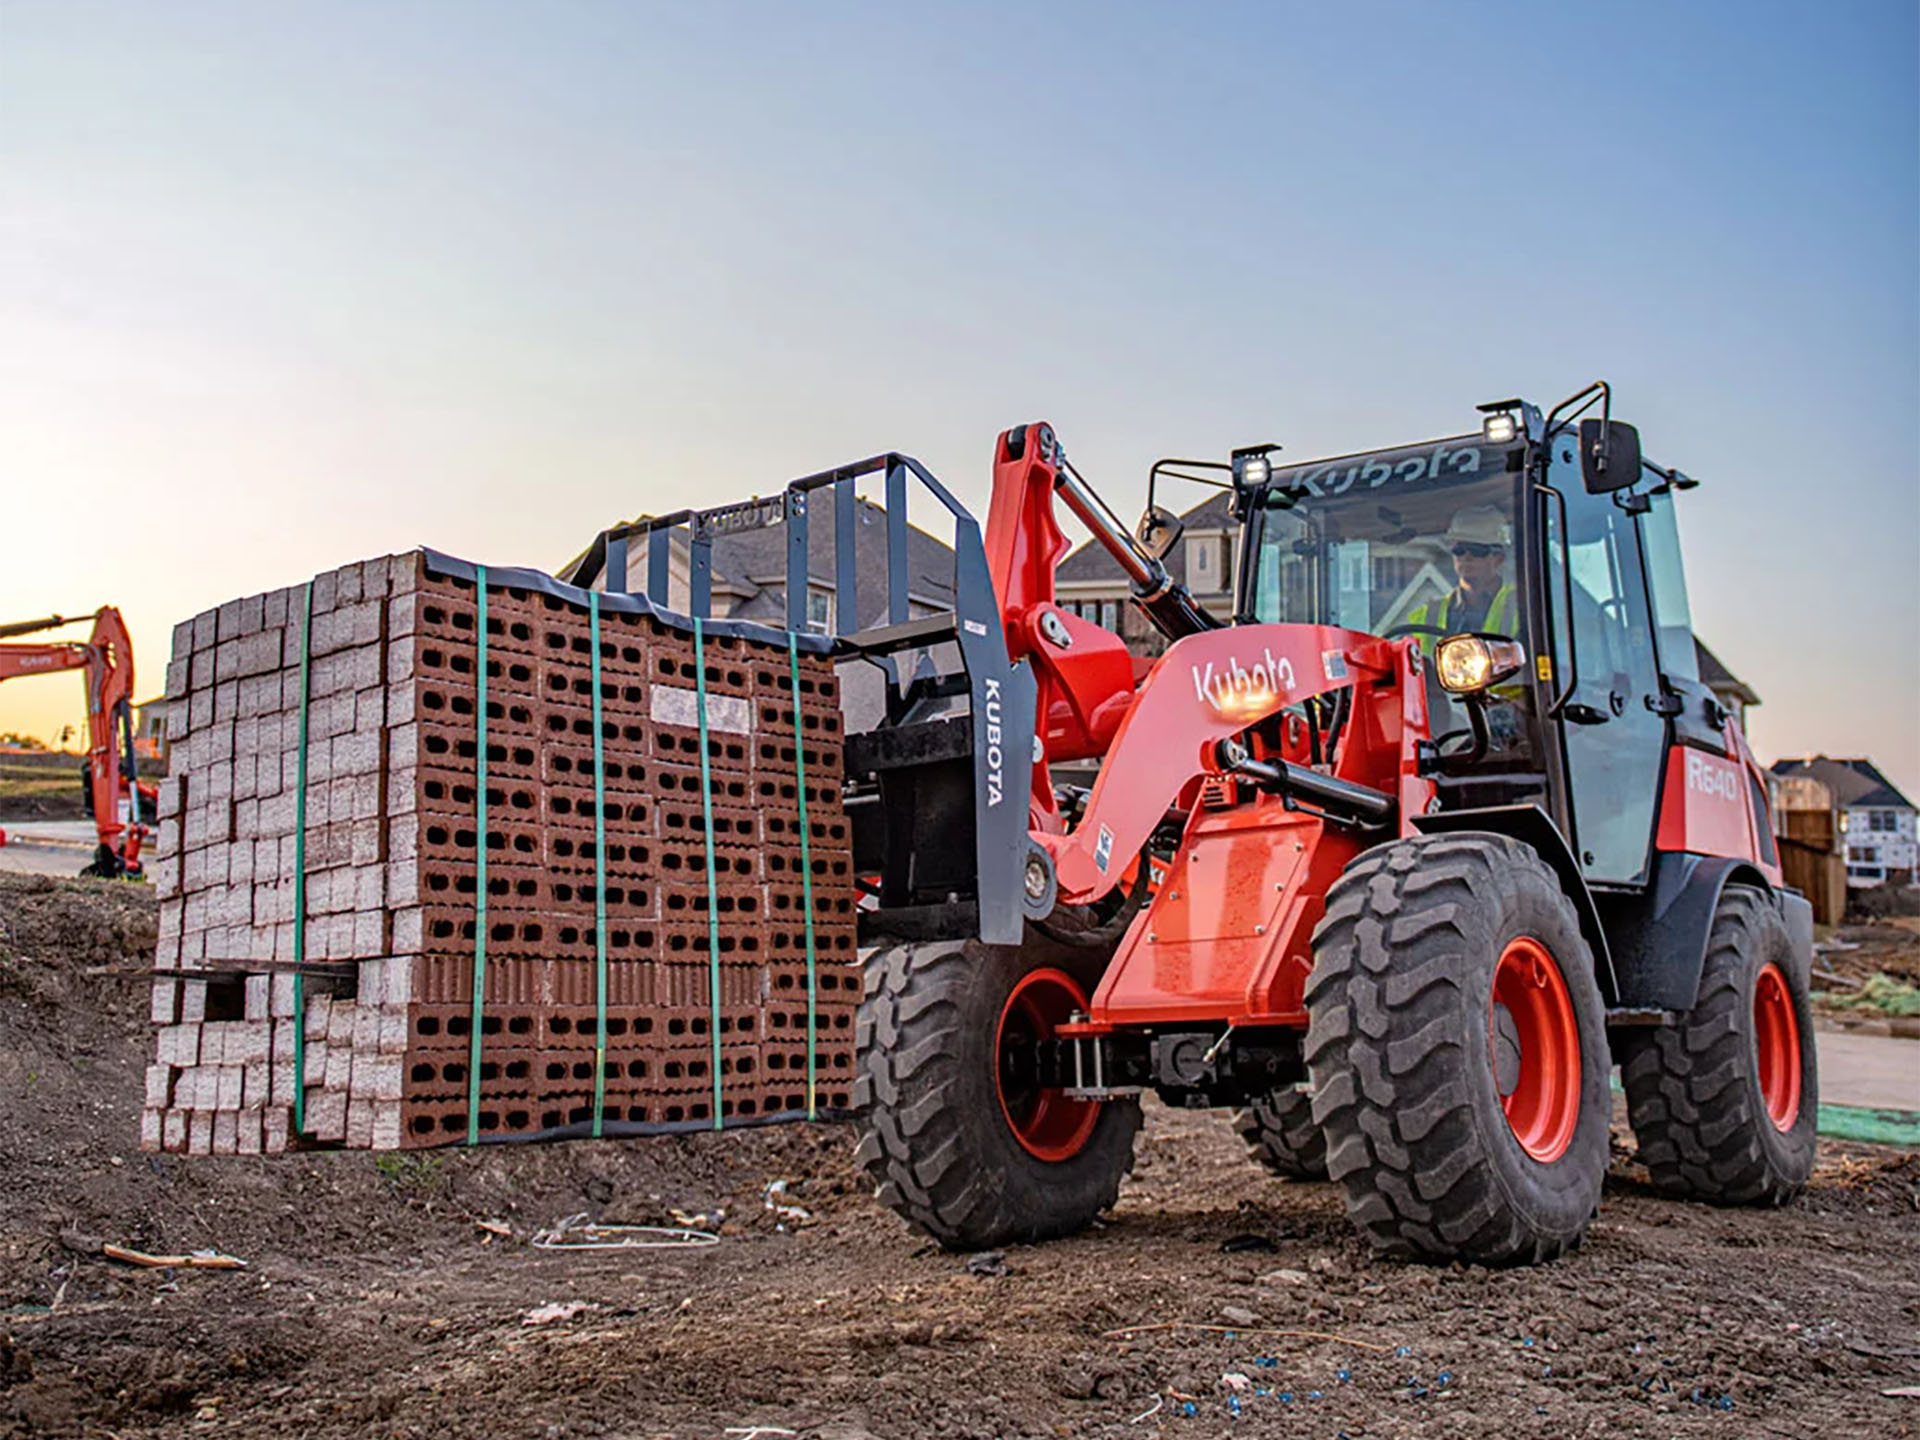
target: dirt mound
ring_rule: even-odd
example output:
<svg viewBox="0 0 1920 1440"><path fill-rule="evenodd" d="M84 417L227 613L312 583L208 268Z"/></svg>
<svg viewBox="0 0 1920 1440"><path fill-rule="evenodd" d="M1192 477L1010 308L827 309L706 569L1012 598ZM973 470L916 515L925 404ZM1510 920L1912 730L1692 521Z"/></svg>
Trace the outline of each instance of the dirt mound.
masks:
<svg viewBox="0 0 1920 1440"><path fill-rule="evenodd" d="M12 992L56 1009L69 997L75 978L88 978L84 973L114 967L136 977L147 977L157 936L154 904L150 892L138 885L0 874L0 996ZM119 989L130 995L141 988L138 980Z"/></svg>
<svg viewBox="0 0 1920 1440"><path fill-rule="evenodd" d="M194 1273L179 1278L180 1294L254 1295L252 1274L295 1276L310 1289L397 1285L451 1258L472 1258L480 1241L517 1247L536 1227L582 1211L604 1222L675 1224L674 1212L715 1216L731 1237L775 1231L781 1220L761 1202L769 1181L789 1180L787 1202L826 1215L857 1194L841 1133L794 1129L660 1142L586 1143L390 1155L318 1153L275 1159L200 1161L140 1153L137 1130L150 1042L147 1027L155 906L145 886L0 874L0 1207L0 1435L80 1433L85 1425L145 1423L182 1410L189 1397L243 1380L250 1385L303 1369L321 1352L330 1367L376 1375L384 1363L378 1346L319 1344L310 1323L251 1305L212 1324L152 1325L139 1309L175 1292L167 1279L97 1259L103 1241L158 1254L212 1248L249 1259L247 1278ZM75 1327L52 1368L44 1358L47 1319ZM493 1240L476 1222L504 1223L518 1239Z"/></svg>
<svg viewBox="0 0 1920 1440"><path fill-rule="evenodd" d="M492 1147L401 1155L350 1153L199 1159L138 1153L136 1127L145 1060L151 900L139 886L0 877L0 1440L30 1436L615 1437L720 1437L728 1427L777 1426L822 1440L1248 1434L1523 1436L1907 1433L1912 1402L1881 1398L1880 1389L1920 1381L1920 1157L1830 1144L1808 1196L1783 1211L1722 1211L1653 1196L1624 1134L1601 1213L1584 1248L1553 1266L1514 1272L1383 1265L1354 1237L1333 1186L1276 1183L1253 1166L1220 1116L1150 1106L1136 1170L1111 1221L1082 1237L969 1263L921 1244L855 1184L844 1131L798 1127L671 1140ZM528 1245L533 1228L582 1210L605 1220L673 1223L675 1214L724 1212L715 1248L560 1254ZM168 1254L213 1247L247 1259L244 1272L133 1270L98 1255L100 1241Z"/></svg>
<svg viewBox="0 0 1920 1440"><path fill-rule="evenodd" d="M852 1174L833 1131L781 1130L658 1142L489 1147L381 1156L310 1153L289 1159L199 1163L138 1152L137 1128L150 1040L147 1028L155 904L144 886L114 882L0 875L0 1085L23 1100L0 1128L0 1234L18 1225L172 1251L207 1245L237 1252L319 1253L401 1235L471 1237L474 1218L502 1218L529 1226L584 1209L606 1220L671 1223L671 1211L712 1211L773 1178L810 1176L801 1188L829 1199L851 1192ZM734 1205L733 1226L751 1230L764 1210ZM0 1288L15 1280L0 1249Z"/></svg>
<svg viewBox="0 0 1920 1440"><path fill-rule="evenodd" d="M1910 885L1891 882L1868 889L1849 889L1847 906L1849 918L1857 917L1868 921L1890 918L1920 919L1920 890Z"/></svg>
<svg viewBox="0 0 1920 1440"><path fill-rule="evenodd" d="M0 756L0 824L21 821L83 819L89 816L82 777L86 762L81 756L48 754Z"/></svg>
<svg viewBox="0 0 1920 1440"><path fill-rule="evenodd" d="M92 818L91 813L80 794L68 794L64 789L0 796L0 825L19 822L85 820Z"/></svg>

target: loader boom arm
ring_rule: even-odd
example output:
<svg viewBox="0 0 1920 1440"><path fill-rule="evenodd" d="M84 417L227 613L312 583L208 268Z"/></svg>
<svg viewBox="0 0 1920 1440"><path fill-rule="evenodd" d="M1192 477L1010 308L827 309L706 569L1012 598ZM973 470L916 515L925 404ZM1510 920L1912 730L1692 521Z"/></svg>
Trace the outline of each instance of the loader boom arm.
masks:
<svg viewBox="0 0 1920 1440"><path fill-rule="evenodd" d="M1035 836L1052 853L1062 902L1087 904L1110 890L1176 801L1199 777L1222 773L1217 747L1289 706L1341 688L1391 676L1403 668L1402 647L1331 626L1277 625L1239 627L1176 640L1143 682L1119 728L1077 827L1068 835ZM1425 737L1424 709L1390 739L1402 753L1402 785L1393 798L1398 813L1422 813L1432 786L1419 778L1411 743ZM1250 767L1252 773L1286 775L1285 764Z"/></svg>
<svg viewBox="0 0 1920 1440"><path fill-rule="evenodd" d="M1057 603L1056 568L1071 548L1056 519L1056 498L1091 531L1127 575L1134 600L1170 640L1219 629L1220 621L1203 610L1134 537L1068 461L1050 425L1040 422L1006 431L997 440L985 547L1010 659L1032 664L1038 684L1031 800L1032 828L1048 833L1062 830L1048 765L1106 755L1133 699L1137 670L1124 640Z"/></svg>

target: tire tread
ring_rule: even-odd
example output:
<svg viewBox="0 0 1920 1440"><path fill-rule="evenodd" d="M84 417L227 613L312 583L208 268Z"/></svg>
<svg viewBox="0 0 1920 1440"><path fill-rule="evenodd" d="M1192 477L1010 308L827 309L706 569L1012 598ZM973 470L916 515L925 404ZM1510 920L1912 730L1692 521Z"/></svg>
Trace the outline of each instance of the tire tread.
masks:
<svg viewBox="0 0 1920 1440"><path fill-rule="evenodd" d="M1498 1264L1549 1260L1580 1242L1592 1209L1588 1204L1577 1224L1547 1225L1513 1201L1497 1168L1476 1120L1461 1039L1464 976L1459 959L1473 916L1516 906L1523 887L1557 901L1557 929L1578 938L1578 915L1550 869L1532 849L1505 836L1465 833L1390 842L1359 857L1330 891L1314 940L1315 960L1306 991L1310 1020L1305 1053L1314 1088L1313 1113L1327 1140L1329 1173L1346 1187L1349 1217L1375 1246L1389 1255ZM1555 1169L1563 1194L1599 1196L1607 1147L1583 1134ZM1601 1004L1584 939L1555 954L1569 987L1589 986L1588 1012L1598 1018ZM1583 1132L1590 1103L1591 1074L1582 1081Z"/></svg>
<svg viewBox="0 0 1920 1440"><path fill-rule="evenodd" d="M976 1249L1004 1243L1054 1238L1078 1231L1117 1199L1121 1180L1132 1168L1132 1144L1142 1118L1136 1101L1107 1101L1099 1127L1080 1156L1054 1167L1061 1184L1036 1204L1033 1188L995 1182L983 1164L984 1126L1005 1123L997 1112L989 1114L958 1077L957 1053L969 1025L977 1023L982 950L976 942L957 941L876 948L865 960L865 993L855 1029L860 1060L852 1100L860 1131L853 1157L880 1201L948 1249Z"/></svg>
<svg viewBox="0 0 1920 1440"><path fill-rule="evenodd" d="M1728 886L1712 920L1696 1004L1678 1023L1640 1034L1626 1042L1622 1078L1641 1159L1657 1189L1676 1197L1727 1205L1783 1205L1800 1193L1810 1173L1814 1147L1811 1118L1805 1118L1788 1137L1772 1131L1750 1068L1750 971L1757 971L1762 946L1776 958L1786 930L1766 896L1749 886ZM1803 1118L1817 1108L1817 1080L1808 1036L1810 1015L1801 1005Z"/></svg>
<svg viewBox="0 0 1920 1440"><path fill-rule="evenodd" d="M1308 1091L1290 1086L1257 1099L1233 1114L1232 1123L1254 1160L1271 1173L1282 1178L1317 1182L1329 1178L1326 1140L1313 1116L1313 1103Z"/></svg>

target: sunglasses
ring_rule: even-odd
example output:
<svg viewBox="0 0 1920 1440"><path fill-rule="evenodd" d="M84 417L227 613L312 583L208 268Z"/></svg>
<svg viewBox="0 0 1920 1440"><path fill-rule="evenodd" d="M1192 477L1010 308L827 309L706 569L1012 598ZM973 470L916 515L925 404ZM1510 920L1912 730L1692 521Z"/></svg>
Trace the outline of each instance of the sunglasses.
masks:
<svg viewBox="0 0 1920 1440"><path fill-rule="evenodd" d="M1457 542L1451 548L1451 554L1456 557L1486 558L1501 553L1503 547L1496 545Z"/></svg>

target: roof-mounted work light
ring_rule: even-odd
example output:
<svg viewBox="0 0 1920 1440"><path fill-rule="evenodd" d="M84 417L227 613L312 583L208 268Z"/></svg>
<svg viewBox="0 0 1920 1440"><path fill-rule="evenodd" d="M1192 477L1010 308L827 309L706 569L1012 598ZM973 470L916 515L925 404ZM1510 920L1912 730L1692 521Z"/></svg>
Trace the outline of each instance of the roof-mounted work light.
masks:
<svg viewBox="0 0 1920 1440"><path fill-rule="evenodd" d="M1526 402L1517 398L1481 404L1477 408L1484 416L1482 424L1483 439L1490 445L1508 445L1521 435L1521 410Z"/></svg>
<svg viewBox="0 0 1920 1440"><path fill-rule="evenodd" d="M1259 445L1236 448L1230 452L1231 469L1235 485L1245 488L1258 488L1267 484L1272 474L1271 454L1280 450L1281 446L1273 442Z"/></svg>

